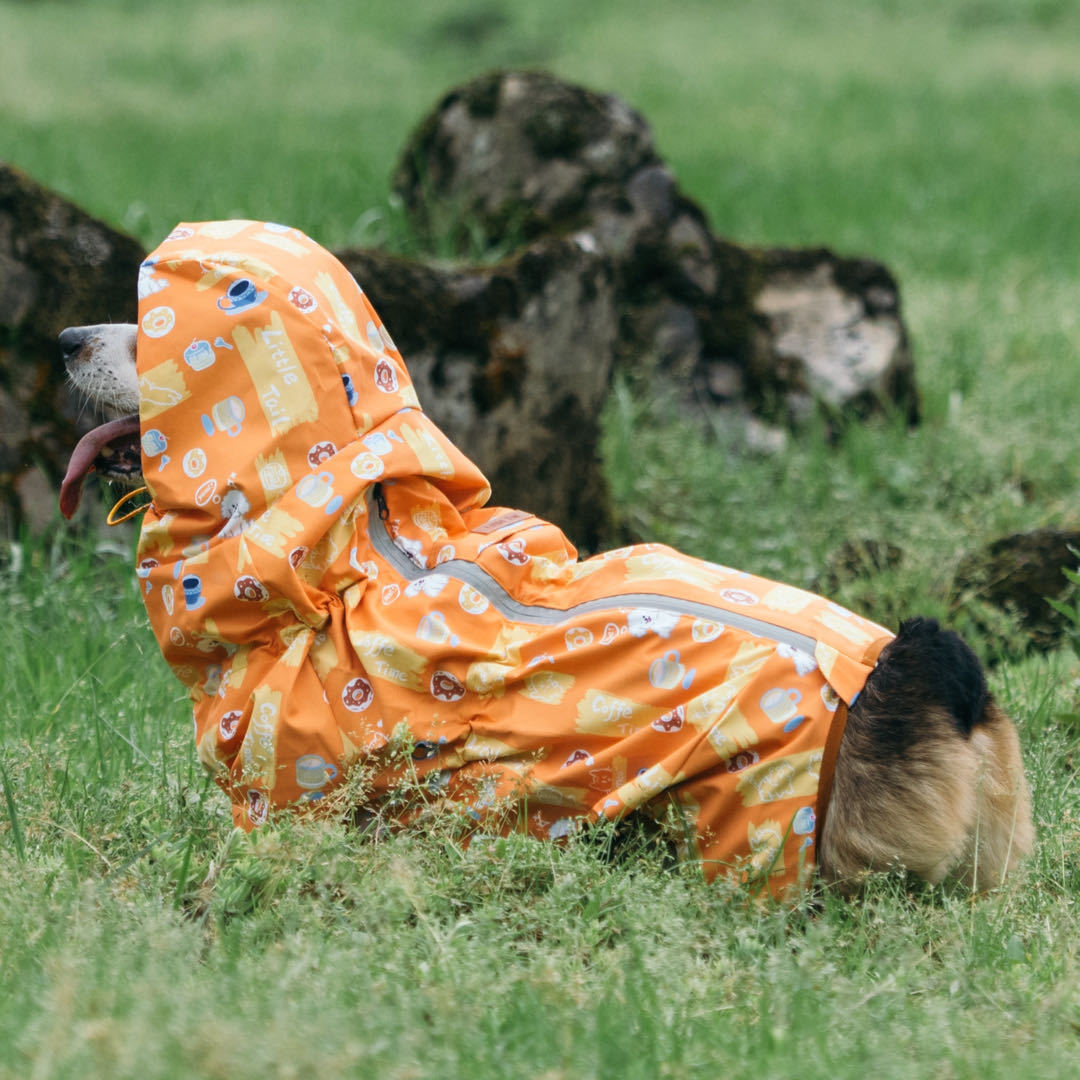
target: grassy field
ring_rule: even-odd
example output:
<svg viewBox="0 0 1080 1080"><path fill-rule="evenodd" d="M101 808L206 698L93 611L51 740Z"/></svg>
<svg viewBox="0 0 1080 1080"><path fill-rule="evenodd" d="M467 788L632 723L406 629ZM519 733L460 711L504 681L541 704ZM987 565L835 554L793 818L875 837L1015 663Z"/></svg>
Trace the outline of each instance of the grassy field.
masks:
<svg viewBox="0 0 1080 1080"><path fill-rule="evenodd" d="M535 65L625 97L646 115L685 189L707 209L718 232L746 243L822 244L886 260L900 279L925 401L925 423L912 433L885 422L851 431L833 448L809 430L776 459L733 459L725 432L688 433L666 404L619 392L607 415L606 459L620 508L637 529L702 556L807 584L844 540L889 539L904 552L898 567L844 583L840 596L887 623L912 610L951 617L986 654L1005 652L991 683L1020 724L1040 831L1036 855L1003 891L981 899L883 874L857 904L826 895L800 909L762 911L682 867L672 871L644 840L615 851L605 835L557 848L514 838L461 850L449 825L369 842L336 826L274 825L242 838L195 761L185 698L156 653L130 571L130 552L90 551L53 534L0 556L0 1003L0 1077L505 1077L1074 1077L1080 1048L1080 803L1080 669L1071 654L1023 658L1018 628L953 595L952 576L961 556L1005 531L1077 522L1080 307L1077 93L1080 88L1080 9L1065 0L824 0L547 3L480 2L151 4L0 1L0 156L152 245L179 219L248 215L290 221L326 243L404 243L387 179L410 128L452 83L496 66Z"/></svg>

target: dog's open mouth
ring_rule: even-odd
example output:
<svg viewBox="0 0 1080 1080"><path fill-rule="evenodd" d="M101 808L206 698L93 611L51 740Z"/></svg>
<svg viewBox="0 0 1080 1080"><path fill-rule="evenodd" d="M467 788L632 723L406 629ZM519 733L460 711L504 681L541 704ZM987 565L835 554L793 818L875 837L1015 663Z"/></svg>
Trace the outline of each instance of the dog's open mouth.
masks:
<svg viewBox="0 0 1080 1080"><path fill-rule="evenodd" d="M106 478L130 482L138 480L142 472L139 418L137 414L109 421L95 428L82 437L72 453L60 492L60 508L65 518L71 519L79 506L84 478L93 470Z"/></svg>

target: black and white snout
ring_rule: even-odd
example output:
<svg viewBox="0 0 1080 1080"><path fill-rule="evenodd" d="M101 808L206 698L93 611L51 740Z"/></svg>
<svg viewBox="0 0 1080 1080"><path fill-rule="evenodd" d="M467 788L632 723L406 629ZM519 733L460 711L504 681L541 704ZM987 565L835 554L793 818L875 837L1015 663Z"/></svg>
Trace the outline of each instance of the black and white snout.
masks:
<svg viewBox="0 0 1080 1080"><path fill-rule="evenodd" d="M88 329L84 327L70 327L65 329L59 334L58 339L64 362L68 364L77 359L78 355L91 336Z"/></svg>

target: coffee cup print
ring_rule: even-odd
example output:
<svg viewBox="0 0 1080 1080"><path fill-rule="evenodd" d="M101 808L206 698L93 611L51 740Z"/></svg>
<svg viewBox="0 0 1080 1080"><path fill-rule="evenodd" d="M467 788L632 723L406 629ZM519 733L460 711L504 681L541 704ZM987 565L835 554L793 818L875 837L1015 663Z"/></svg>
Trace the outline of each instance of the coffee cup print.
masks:
<svg viewBox="0 0 1080 1080"><path fill-rule="evenodd" d="M337 767L317 754L305 754L296 759L296 779L298 786L311 791L320 789L337 777L338 773Z"/></svg>
<svg viewBox="0 0 1080 1080"><path fill-rule="evenodd" d="M308 474L299 481L296 490L297 496L306 504L313 507L320 507L329 501L333 493L333 475L328 472Z"/></svg>
<svg viewBox="0 0 1080 1080"><path fill-rule="evenodd" d="M242 430L242 424L246 414L245 407L242 400L235 396L230 396L216 403L210 410L210 415L203 414L201 420L203 428L208 436L212 436L216 430L223 432L232 437L239 435Z"/></svg>
<svg viewBox="0 0 1080 1080"><path fill-rule="evenodd" d="M196 610L205 604L205 598L202 594L202 580L196 575L184 575L181 582L186 605L189 610Z"/></svg>
<svg viewBox="0 0 1080 1080"><path fill-rule="evenodd" d="M650 683L658 689L670 690L680 686L684 689L689 689L696 673L696 669L687 670L680 660L680 653L676 650L669 650L663 657L653 660L650 665L648 675Z"/></svg>
<svg viewBox="0 0 1080 1080"><path fill-rule="evenodd" d="M789 732L795 729L805 718L798 711L802 696L801 692L793 688L786 689L775 687L765 692L760 701L760 708L775 725L783 725L785 731Z"/></svg>
<svg viewBox="0 0 1080 1080"><path fill-rule="evenodd" d="M231 315L239 314L265 301L268 295L266 291L258 289L253 281L247 278L241 278L232 282L228 288L224 297L220 298L217 302L219 309Z"/></svg>
<svg viewBox="0 0 1080 1080"><path fill-rule="evenodd" d="M417 637L425 641L438 644L448 643L455 648L460 642L458 636L454 635L446 623L443 615L436 610L425 615L420 619L417 629Z"/></svg>
<svg viewBox="0 0 1080 1080"><path fill-rule="evenodd" d="M389 439L382 432L374 432L364 437L361 441L371 452L381 455L390 453L392 449Z"/></svg>
<svg viewBox="0 0 1080 1080"><path fill-rule="evenodd" d="M196 371L201 371L215 364L216 356L212 347L207 340L195 339L183 352L184 359L188 366Z"/></svg>

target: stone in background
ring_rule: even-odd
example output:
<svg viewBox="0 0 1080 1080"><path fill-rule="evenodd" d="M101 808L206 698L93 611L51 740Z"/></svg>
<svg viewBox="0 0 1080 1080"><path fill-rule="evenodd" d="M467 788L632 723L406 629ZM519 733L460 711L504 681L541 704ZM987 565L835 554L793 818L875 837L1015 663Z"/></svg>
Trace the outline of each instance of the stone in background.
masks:
<svg viewBox="0 0 1080 1080"><path fill-rule="evenodd" d="M616 366L666 382L695 418L703 406L716 412L715 421L744 432L747 447L774 451L782 447L784 429L820 407L837 420L891 407L916 420L918 399L896 283L885 267L871 260L839 258L826 250L751 250L714 236L703 211L680 191L643 118L615 96L598 94L538 72L495 72L449 92L407 142L394 182L415 228L432 246L469 243L478 230L512 251L496 265L452 265L430 258L407 259L374 249L337 252L379 309L403 351L425 408L492 480L494 501L521 506L559 523L587 551L617 537L599 453L601 411ZM55 337L63 326L134 319L140 246L9 167L0 166L0 526L52 521L58 484L83 425L67 392Z"/></svg>

